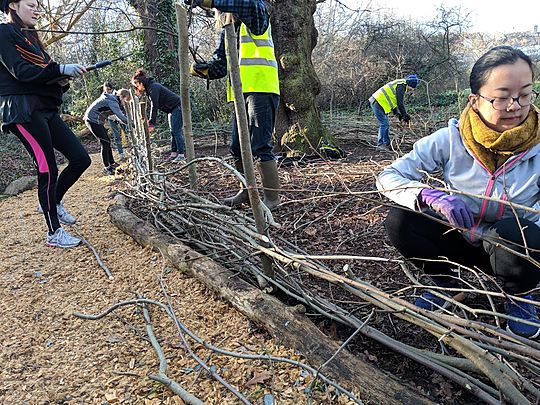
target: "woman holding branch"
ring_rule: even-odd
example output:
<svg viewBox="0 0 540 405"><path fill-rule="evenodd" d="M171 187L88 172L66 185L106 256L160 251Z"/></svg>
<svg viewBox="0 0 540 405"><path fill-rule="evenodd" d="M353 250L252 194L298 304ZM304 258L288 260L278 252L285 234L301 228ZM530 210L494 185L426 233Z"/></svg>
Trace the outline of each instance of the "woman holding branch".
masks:
<svg viewBox="0 0 540 405"><path fill-rule="evenodd" d="M3 132L10 132L17 136L29 153L37 170L38 182L38 196L41 209L44 215L48 230L46 241L47 245L67 248L76 246L81 243L80 239L72 236L63 229L60 224L73 224L77 220L65 210L62 200L65 194L89 166L91 162L88 154L76 136L62 120L59 115L59 107L62 103L62 95L69 89L69 79L80 76L86 72L85 67L78 64L59 64L53 61L46 51L36 32L26 28L34 28L39 18L39 6L37 0L0 0L0 8L7 16L7 23L0 26L0 125ZM59 176L54 153L55 148L68 159L68 164Z"/></svg>
<svg viewBox="0 0 540 405"><path fill-rule="evenodd" d="M500 46L491 49L477 60L471 71L469 103L458 120L450 119L448 126L416 142L412 151L385 168L378 176L378 188L386 196L401 206L390 209L385 224L391 242L399 251L427 273L437 287L459 287L459 275L454 269L460 265L479 269L495 277L504 293L521 297L526 300L506 299L507 330L524 337L533 338L540 335L540 323L531 291L536 287L540 279L540 112L533 104L538 94L533 90L534 69L531 59L520 50L507 46ZM426 292L415 301L418 307L431 310L443 307L449 302L434 294ZM431 174L442 169L444 186L430 186L424 179L426 173Z"/></svg>

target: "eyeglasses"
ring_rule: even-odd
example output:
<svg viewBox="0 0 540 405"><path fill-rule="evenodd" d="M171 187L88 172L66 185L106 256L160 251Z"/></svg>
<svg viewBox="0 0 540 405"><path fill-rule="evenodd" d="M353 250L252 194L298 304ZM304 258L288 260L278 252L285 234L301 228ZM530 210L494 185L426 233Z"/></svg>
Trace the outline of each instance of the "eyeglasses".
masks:
<svg viewBox="0 0 540 405"><path fill-rule="evenodd" d="M516 101L521 107L525 107L531 105L536 99L539 92L533 91L530 93L521 95L517 97L497 98L488 98L480 94L476 95L491 103L494 109L500 111L504 111L508 109Z"/></svg>

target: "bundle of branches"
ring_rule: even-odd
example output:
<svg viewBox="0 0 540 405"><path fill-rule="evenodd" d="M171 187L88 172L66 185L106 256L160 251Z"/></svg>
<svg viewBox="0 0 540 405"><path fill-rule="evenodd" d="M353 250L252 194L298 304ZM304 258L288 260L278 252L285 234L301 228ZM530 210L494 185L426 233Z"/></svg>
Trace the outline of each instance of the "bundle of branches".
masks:
<svg viewBox="0 0 540 405"><path fill-rule="evenodd" d="M231 173L237 181L246 184L243 176L222 159L212 157L193 159L187 164L169 171L154 169L147 137L133 135L132 164L135 169L128 195L135 205L142 205L156 226L232 269L255 285L257 280L265 279L272 290L284 293L323 315L336 321L434 370L460 385L487 403L495 404L503 400L513 404L531 403L540 399L540 392L536 382L540 374L540 343L510 334L501 328L501 319L509 319L508 315L498 312L494 298L508 298L492 279L474 269L464 268L456 264L458 276L466 288L446 289L422 285L415 277L410 264L400 260L377 257L311 255L277 233L279 226L266 210L268 228L263 232L259 231L252 216L246 211L235 210L220 203L221 195L215 190L225 190L231 183ZM442 346L443 352L437 353L412 346L390 336L370 324L373 313L383 313L394 319L403 321L434 336ZM353 264L360 267L370 260L398 264L411 281L408 286L397 291L384 291L346 270ZM455 311L430 312L419 308L402 298L418 288L430 288L434 295L445 297L452 292ZM354 193L346 186L336 190L311 189L320 199L336 194L370 201L370 193ZM309 282L314 279L323 280L339 288L346 299L335 300L322 294ZM485 297L489 303L488 308L474 308L461 301L465 293ZM197 165L199 181L196 190L188 184L187 173L190 165ZM261 270L262 257L271 258L274 268L274 277ZM328 263L339 264L344 270L344 275L331 270ZM518 297L509 297L515 301L524 300Z"/></svg>

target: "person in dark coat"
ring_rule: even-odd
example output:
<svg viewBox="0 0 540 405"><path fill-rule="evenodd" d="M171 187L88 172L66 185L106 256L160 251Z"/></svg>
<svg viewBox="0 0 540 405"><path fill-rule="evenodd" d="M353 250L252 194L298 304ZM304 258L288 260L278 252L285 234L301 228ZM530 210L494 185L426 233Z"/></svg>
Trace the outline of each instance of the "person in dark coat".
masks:
<svg viewBox="0 0 540 405"><path fill-rule="evenodd" d="M185 159L185 148L183 130L183 123L180 97L165 86L155 81L152 77L148 77L143 69L138 69L132 78L131 82L136 91L137 95L141 94L145 92L151 100L151 109L149 121L149 131L153 132L156 124L158 109L168 114L169 127L172 135L171 144L171 152L167 160L173 162L183 162Z"/></svg>
<svg viewBox="0 0 540 405"><path fill-rule="evenodd" d="M77 220L64 208L63 199L66 193L90 165L90 157L76 136L60 117L59 110L64 92L68 91L70 79L83 75L86 71L85 67L79 64L57 64L47 53L36 31L24 29L34 28L39 18L39 5L37 0L0 0L0 8L7 16L7 23L0 24L0 127L3 132L11 132L20 140L30 155L37 170L40 209L44 215L48 230L45 243L50 246L69 248L80 244L81 240L65 231L61 224L73 224ZM59 176L54 152L55 148L69 160L67 165Z"/></svg>

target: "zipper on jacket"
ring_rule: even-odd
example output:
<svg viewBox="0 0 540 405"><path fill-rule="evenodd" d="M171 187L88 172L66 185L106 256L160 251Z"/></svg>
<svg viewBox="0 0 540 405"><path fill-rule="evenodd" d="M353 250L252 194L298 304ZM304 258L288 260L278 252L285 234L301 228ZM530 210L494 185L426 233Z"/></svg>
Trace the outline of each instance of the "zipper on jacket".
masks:
<svg viewBox="0 0 540 405"><path fill-rule="evenodd" d="M503 172L507 170L520 161L521 157L526 154L529 150L526 150L513 159L508 165L504 165L497 170L491 174L489 171L471 151L471 153L476 162L489 173L490 173L490 177L483 196L490 197L493 190L494 185L498 176ZM479 216L477 220L473 226L469 238L472 243L473 239L473 235L475 230L478 226L482 220L484 216L487 209L488 200L483 199ZM499 202L498 218L499 220L502 215L504 211L504 204ZM508 198L506 193L504 193L503 198L505 202Z"/></svg>

